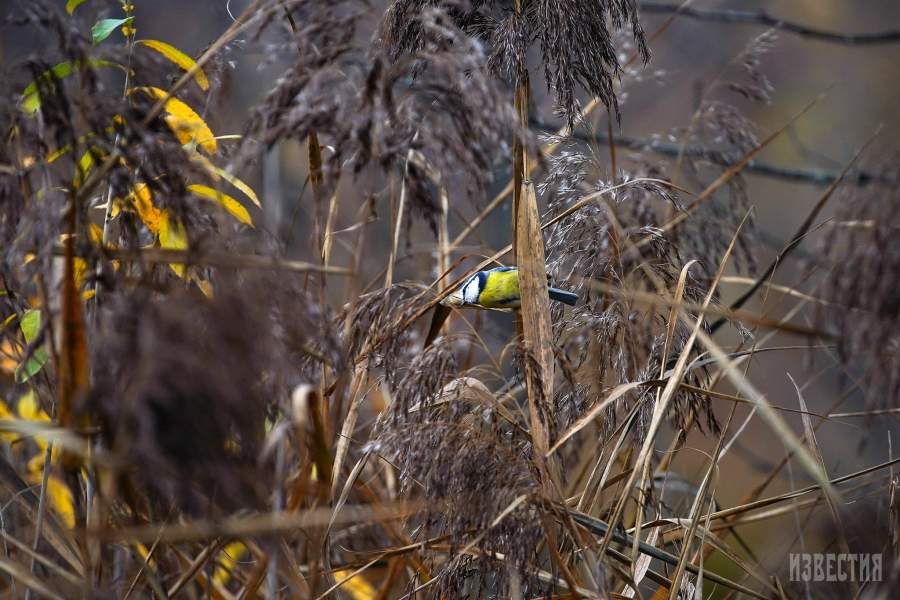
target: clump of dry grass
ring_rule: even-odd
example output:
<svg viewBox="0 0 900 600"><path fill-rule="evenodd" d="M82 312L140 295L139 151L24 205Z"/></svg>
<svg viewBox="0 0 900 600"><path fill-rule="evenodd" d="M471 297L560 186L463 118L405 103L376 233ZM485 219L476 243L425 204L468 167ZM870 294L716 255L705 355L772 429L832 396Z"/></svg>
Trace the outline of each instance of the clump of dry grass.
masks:
<svg viewBox="0 0 900 600"><path fill-rule="evenodd" d="M0 120L7 143L0 145L0 311L0 499L0 592L8 595L144 597L463 598L600 597L681 597L702 584L750 597L775 597L778 568L758 558L773 548L743 528L829 506L832 522L811 518L803 548L827 551L833 541L859 552L882 551L896 580L896 535L875 550L837 502L816 428L825 416L809 410L798 385L805 444L780 415L798 412L792 401L761 394L753 353L793 349L771 346L769 331L836 339L843 364L870 396L898 397L897 227L896 169L887 169L865 188L847 181L845 202L825 239L829 273L819 295L780 286L785 295L821 304L821 331L747 310L735 315L718 304L723 272L733 263L752 274L754 237L744 231L753 199L740 171L764 142L733 100L774 101L760 61L773 42L770 32L756 38L703 91L696 113L675 139L693 149L665 165L643 150L627 156L559 135L537 142L527 130L528 71L543 71L553 104L569 126L585 127L598 104L619 120L622 38L645 63L650 56L635 1L393 1L384 9L362 1L257 0L195 62L137 50L134 37L92 44L79 7L73 18L47 5L29 5L20 25L47 41L48 54L8 66ZM473 210L481 221L503 201L481 202L506 167L517 162L514 229L525 298L524 316L455 313L436 339L423 340L425 316L480 256L507 261L509 252L462 246ZM309 243L295 248L281 232L266 232L252 186L256 155L303 142L309 177L296 202ZM227 95L228 58L253 47L288 66L233 138L197 139L215 120L216 96ZM735 410L747 404L763 415L790 452L758 482L733 479L723 456L748 436ZM897 519L896 486L883 478L889 459L843 479L844 500ZM711 338L713 316L758 327L753 349ZM796 464L817 483L792 494L765 497L768 486ZM577 306L544 308L544 268L551 283L579 294ZM148 86L173 91L178 102L207 109L177 116ZM41 100L29 113L22 94L34 80ZM116 60L131 53L128 75L97 61ZM44 75L65 60L78 67L63 76ZM673 485L686 501L669 505Z"/></svg>

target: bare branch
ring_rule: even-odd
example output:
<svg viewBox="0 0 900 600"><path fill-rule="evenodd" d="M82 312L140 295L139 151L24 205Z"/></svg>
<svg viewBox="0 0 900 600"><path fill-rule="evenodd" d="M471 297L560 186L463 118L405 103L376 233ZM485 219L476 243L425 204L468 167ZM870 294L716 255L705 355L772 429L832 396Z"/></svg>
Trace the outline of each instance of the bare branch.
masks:
<svg viewBox="0 0 900 600"><path fill-rule="evenodd" d="M646 14L674 14L704 21L733 24L754 24L773 28L802 36L827 42L849 45L865 45L888 44L900 42L900 30L889 30L867 33L843 33L814 28L803 24L784 20L774 16L763 10L747 11L724 9L703 9L686 7L681 3L641 2L641 11Z"/></svg>
<svg viewBox="0 0 900 600"><path fill-rule="evenodd" d="M842 174L838 171L819 169L795 169L753 160L744 168L744 172L752 172L763 176L782 180L808 183L812 185L823 186L832 185ZM639 151L646 151L665 156L678 156L682 147L678 144L664 142L660 140L617 135L612 138L617 146ZM879 174L858 170L846 177L844 183L863 186L872 182L899 183ZM609 138L607 133L601 132L591 135L579 130L572 133L572 137L587 143L608 144ZM683 155L701 158L709 155L708 150L700 146L692 145L684 148ZM558 130L554 125L532 119L529 124L532 128L551 133L555 135Z"/></svg>
<svg viewBox="0 0 900 600"><path fill-rule="evenodd" d="M339 275L352 275L352 270L343 267L327 266L294 260L283 259L271 256L222 252L213 252L158 248L131 249L107 247L100 251L109 258L156 264L177 263L195 266L206 266L228 268L274 270L298 272L318 272ZM54 254L62 254L62 248L54 248Z"/></svg>

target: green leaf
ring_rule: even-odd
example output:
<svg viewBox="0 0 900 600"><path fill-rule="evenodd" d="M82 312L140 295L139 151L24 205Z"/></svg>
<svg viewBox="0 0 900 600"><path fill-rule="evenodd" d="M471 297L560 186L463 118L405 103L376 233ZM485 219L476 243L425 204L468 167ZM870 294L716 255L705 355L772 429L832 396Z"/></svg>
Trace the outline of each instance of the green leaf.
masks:
<svg viewBox="0 0 900 600"><path fill-rule="evenodd" d="M48 82L54 79L61 80L71 75L74 70L78 68L79 62L73 63L69 61L65 61L56 65L43 73L39 77L33 81L24 89L20 103L21 109L25 112L32 115L40 108L41 101L39 84ZM127 71L125 67L117 63L99 59L90 59L89 64L95 68L102 67L117 67Z"/></svg>
<svg viewBox="0 0 900 600"><path fill-rule="evenodd" d="M48 354L44 348L36 348L28 359L16 369L15 376L16 381L21 383L27 380L39 372L48 360ZM20 327L27 343L30 344L38 337L41 329L41 311L32 309L25 312L20 322Z"/></svg>
<svg viewBox="0 0 900 600"><path fill-rule="evenodd" d="M77 7L86 2L88 0L68 0L65 7L67 12L71 15Z"/></svg>
<svg viewBox="0 0 900 600"><path fill-rule="evenodd" d="M129 24L133 21L134 17L128 17L123 19L103 19L94 24L91 30L93 42L94 44L98 44L110 36L116 29L125 24Z"/></svg>
<svg viewBox="0 0 900 600"><path fill-rule="evenodd" d="M40 108L40 95L38 91L38 81L48 81L51 79L62 79L68 76L72 73L72 62L66 61L56 65L42 74L39 78L31 82L23 91L21 104L22 108L25 112L33 114Z"/></svg>
<svg viewBox="0 0 900 600"><path fill-rule="evenodd" d="M20 321L20 327L27 343L30 344L35 340L40 332L41 324L41 312L35 309L27 310Z"/></svg>

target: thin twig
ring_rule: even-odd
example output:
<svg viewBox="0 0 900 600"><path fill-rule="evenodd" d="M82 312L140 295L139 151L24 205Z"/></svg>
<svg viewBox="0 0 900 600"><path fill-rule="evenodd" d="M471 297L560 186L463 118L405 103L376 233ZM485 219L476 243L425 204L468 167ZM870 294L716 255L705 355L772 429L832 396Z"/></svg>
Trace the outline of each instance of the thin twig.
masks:
<svg viewBox="0 0 900 600"><path fill-rule="evenodd" d="M789 168L761 161L752 160L743 170L776 179L806 183L818 186L826 186L840 178L840 172L824 169ZM681 145L650 138L641 138L616 134L613 139L617 146L639 151L646 151L665 156L677 157ZM864 171L857 171L851 176L845 178L845 183L863 186L873 182L899 183L880 174ZM572 138L588 143L603 145L609 143L609 134L604 132L588 133L580 130L571 133ZM710 155L710 150L700 145L689 145L684 148L683 155L702 158ZM558 129L552 124L533 119L528 123L532 128L555 135Z"/></svg>
<svg viewBox="0 0 900 600"><path fill-rule="evenodd" d="M810 230L816 218L860 156L881 131L880 126L867 141L857 150L836 179L832 183L817 202L799 227L790 241L770 264L764 273L760 274L755 283L730 305L731 310L738 310L753 296L774 273L778 265L782 263L792 250L800 244ZM710 326L710 333L713 334L727 322L724 318L720 318Z"/></svg>
<svg viewBox="0 0 900 600"><path fill-rule="evenodd" d="M277 257L251 254L238 254L226 252L171 249L165 248L151 248L135 249L107 247L100 250L107 258L157 264L178 263L193 266L206 266L226 268L254 269L299 272L318 272L336 275L353 275L352 270L341 267L320 265L302 261L281 259ZM62 254L62 247L54 248L54 254Z"/></svg>
<svg viewBox="0 0 900 600"><path fill-rule="evenodd" d="M888 44L900 42L900 30L895 29L866 33L845 33L816 28L800 23L785 20L772 15L765 10L747 11L728 9L706 9L687 7L672 3L654 2L642 2L640 8L643 13L666 14L674 14L703 21L733 24L753 24L773 28L813 39L834 43L850 45L865 45Z"/></svg>
<svg viewBox="0 0 900 600"><path fill-rule="evenodd" d="M41 532L46 511L47 489L52 456L53 442L49 440L45 451L41 485L35 527L35 534L32 546L33 553L31 559L29 571L32 576L34 574L37 561L35 557L38 551L41 537ZM28 587L25 592L25 600L30 600L32 591L32 587Z"/></svg>

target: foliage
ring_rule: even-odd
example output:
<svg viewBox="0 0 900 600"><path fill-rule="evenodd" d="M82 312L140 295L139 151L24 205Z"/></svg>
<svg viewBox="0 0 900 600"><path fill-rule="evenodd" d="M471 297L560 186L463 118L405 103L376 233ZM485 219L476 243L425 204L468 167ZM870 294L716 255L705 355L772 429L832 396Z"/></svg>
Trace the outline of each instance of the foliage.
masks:
<svg viewBox="0 0 900 600"><path fill-rule="evenodd" d="M758 598L775 597L787 577L761 556L789 551L742 527L827 506L805 548L885 553L885 574L896 579L898 505L890 460L834 483L812 420L893 416L900 398L897 161L870 170L869 183L841 175L824 194L811 220L838 189L843 196L817 256L793 265L806 270L794 286L776 285L755 271L760 241L751 222L755 198L745 176L753 159L806 112L764 138L747 113L778 101L762 67L776 40L770 31L756 37L701 88L688 124L665 133L679 149L668 163L646 148L618 155L612 128L629 118L624 92L640 75L623 50L648 65L650 42L634 0L390 1L257 0L193 57L169 41L136 37L153 6L70 1L18 5L14 27L40 39L46 51L3 66L0 161L0 532L0 593L53 597L327 597L377 598L690 597L711 587ZM797 350L770 340L799 335L811 355L845 371L849 397L865 397L869 411L810 413L800 385L796 401L766 398L760 382L788 371L758 372L754 354ZM452 311L440 304L467 276L496 262L517 263L523 299L516 315ZM282 72L245 118L220 108L243 59ZM761 482L733 481L721 459L748 438L786 451ZM564 130L541 140L527 123L529 74L542 73ZM727 299L723 284L741 282L800 302L784 319ZM463 244L510 195L514 245L495 252L486 242ZM794 494L765 496L782 471L815 483ZM548 305L544 280L579 295L577 306ZM609 145L593 144L591 118L608 119ZM279 153L297 158L283 181L271 174ZM745 432L757 410L773 430ZM713 337L720 317L740 335ZM777 266L793 258L794 242L778 253ZM299 172L297 196L284 197ZM870 588L887 594L894 580ZM430 315L435 339L423 334Z"/></svg>

